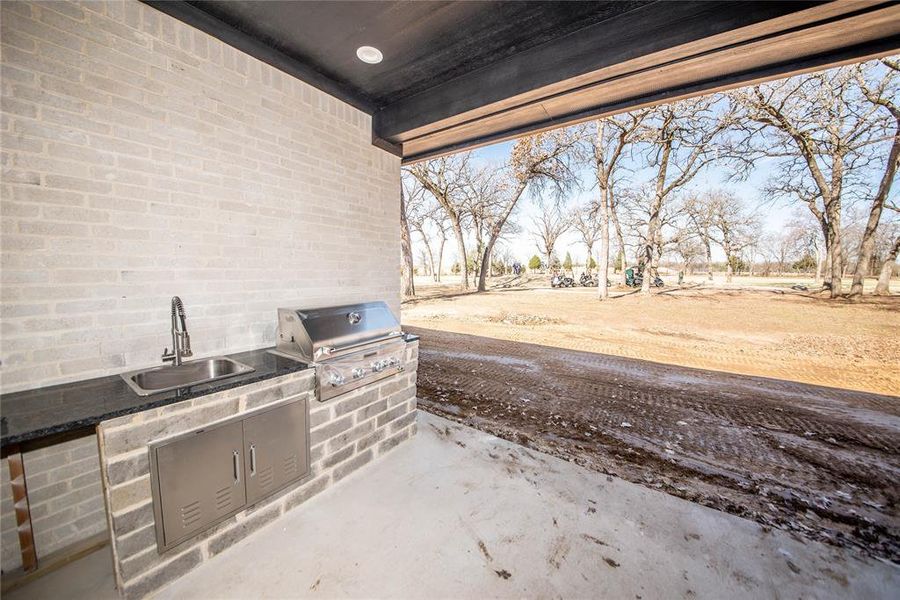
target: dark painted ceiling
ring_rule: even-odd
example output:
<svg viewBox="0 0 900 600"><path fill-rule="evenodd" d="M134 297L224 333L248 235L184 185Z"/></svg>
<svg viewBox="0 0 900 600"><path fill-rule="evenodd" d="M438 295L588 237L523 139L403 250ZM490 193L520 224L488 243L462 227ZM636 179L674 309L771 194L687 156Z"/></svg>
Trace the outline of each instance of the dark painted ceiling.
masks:
<svg viewBox="0 0 900 600"><path fill-rule="evenodd" d="M882 0L773 2L764 0L482 1L374 1L142 0L148 4L369 113L373 118L373 144L401 156L407 162L645 106L900 51L900 2ZM354 52L360 45L373 45L384 53L383 63L373 66L359 61Z"/></svg>
<svg viewBox="0 0 900 600"><path fill-rule="evenodd" d="M651 0L583 2L495 1L438 2L378 1L315 2L239 0L187 0L190 4L291 57L307 64L320 73L345 85L349 92L378 108L569 33L651 3ZM362 45L374 46L384 53L384 61L377 65L366 64L357 59L355 50Z"/></svg>

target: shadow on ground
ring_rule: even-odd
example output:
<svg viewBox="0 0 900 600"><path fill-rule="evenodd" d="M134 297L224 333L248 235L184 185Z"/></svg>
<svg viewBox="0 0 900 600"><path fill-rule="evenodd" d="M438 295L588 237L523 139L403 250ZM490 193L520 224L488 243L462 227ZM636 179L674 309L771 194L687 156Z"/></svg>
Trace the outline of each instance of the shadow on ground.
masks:
<svg viewBox="0 0 900 600"><path fill-rule="evenodd" d="M900 523L897 506L900 493L900 398L691 368L504 340L411 327L406 330L420 336L418 394L422 408L547 453L709 506L840 546L852 546L896 562L900 557Z"/></svg>

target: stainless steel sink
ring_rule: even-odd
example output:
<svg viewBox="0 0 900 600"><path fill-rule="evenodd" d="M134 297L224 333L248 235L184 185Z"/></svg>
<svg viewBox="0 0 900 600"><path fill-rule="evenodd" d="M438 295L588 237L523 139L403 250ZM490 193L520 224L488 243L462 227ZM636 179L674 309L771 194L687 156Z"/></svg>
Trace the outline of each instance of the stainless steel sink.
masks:
<svg viewBox="0 0 900 600"><path fill-rule="evenodd" d="M145 396L209 382L252 372L253 368L226 357L214 357L182 363L181 365L163 366L120 374L126 383L139 395Z"/></svg>

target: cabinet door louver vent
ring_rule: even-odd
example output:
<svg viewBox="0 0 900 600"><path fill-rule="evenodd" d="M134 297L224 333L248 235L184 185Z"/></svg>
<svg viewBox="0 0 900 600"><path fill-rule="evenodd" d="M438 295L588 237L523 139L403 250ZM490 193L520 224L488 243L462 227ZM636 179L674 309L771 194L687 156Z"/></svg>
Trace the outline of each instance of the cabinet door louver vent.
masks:
<svg viewBox="0 0 900 600"><path fill-rule="evenodd" d="M296 454L292 454L284 459L284 473L286 477L290 478L296 474L297 466L297 458Z"/></svg>
<svg viewBox="0 0 900 600"><path fill-rule="evenodd" d="M216 493L216 506L217 512L227 511L231 507L232 501L231 485L230 487L223 488Z"/></svg>
<svg viewBox="0 0 900 600"><path fill-rule="evenodd" d="M182 527L187 529L196 523L201 519L201 510L199 501L196 501L182 507L181 511L182 519Z"/></svg>
<svg viewBox="0 0 900 600"><path fill-rule="evenodd" d="M259 474L259 485L261 489L265 490L269 488L273 485L274 481L274 470L271 465L261 471Z"/></svg>

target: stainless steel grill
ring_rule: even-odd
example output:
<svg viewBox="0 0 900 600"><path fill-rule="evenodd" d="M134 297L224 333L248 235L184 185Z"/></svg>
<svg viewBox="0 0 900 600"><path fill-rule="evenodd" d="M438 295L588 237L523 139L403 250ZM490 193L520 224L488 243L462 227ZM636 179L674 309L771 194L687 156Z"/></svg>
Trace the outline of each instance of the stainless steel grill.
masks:
<svg viewBox="0 0 900 600"><path fill-rule="evenodd" d="M366 303L314 309L278 309L278 328L277 351L316 366L319 401L324 401L404 370L405 344L398 320L384 302Z"/></svg>

